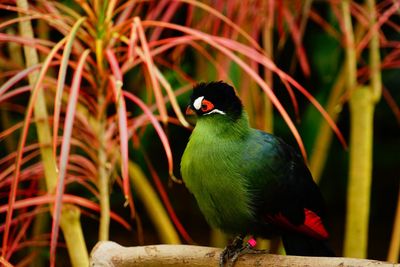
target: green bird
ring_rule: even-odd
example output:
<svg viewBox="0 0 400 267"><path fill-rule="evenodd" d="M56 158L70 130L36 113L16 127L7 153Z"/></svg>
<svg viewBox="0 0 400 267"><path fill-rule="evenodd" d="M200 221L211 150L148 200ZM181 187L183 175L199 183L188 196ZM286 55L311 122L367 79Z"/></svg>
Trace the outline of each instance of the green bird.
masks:
<svg viewBox="0 0 400 267"><path fill-rule="evenodd" d="M194 196L205 218L210 225L236 237L233 242L225 248L220 258L220 266L229 261L232 265L239 255L254 251L255 241L251 237L247 243L242 241L245 236L269 238L280 234L282 238L287 255L320 256L335 256L328 244L328 233L323 223L324 212L322 197L318 187L313 180L310 172L300 154L278 137L250 127L247 115L233 87L223 82L199 83L194 87L186 113L197 115L197 121L181 160L181 173L185 185Z"/></svg>

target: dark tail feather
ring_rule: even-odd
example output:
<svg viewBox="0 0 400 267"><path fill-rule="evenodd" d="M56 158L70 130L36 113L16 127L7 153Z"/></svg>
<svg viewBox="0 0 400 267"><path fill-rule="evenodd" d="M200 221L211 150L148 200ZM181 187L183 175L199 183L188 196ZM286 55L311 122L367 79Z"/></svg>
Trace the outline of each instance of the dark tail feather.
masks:
<svg viewBox="0 0 400 267"><path fill-rule="evenodd" d="M287 255L308 256L319 256L334 257L335 254L331 248L326 240L319 240L303 235L295 233L290 233L282 236L283 244Z"/></svg>

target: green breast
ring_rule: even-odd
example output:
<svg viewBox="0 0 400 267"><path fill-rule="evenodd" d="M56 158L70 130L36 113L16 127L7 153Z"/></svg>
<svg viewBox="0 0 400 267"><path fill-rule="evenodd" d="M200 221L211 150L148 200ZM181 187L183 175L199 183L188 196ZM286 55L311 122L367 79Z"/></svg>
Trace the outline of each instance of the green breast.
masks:
<svg viewBox="0 0 400 267"><path fill-rule="evenodd" d="M250 223L255 220L251 206L251 198L248 188L248 180L242 170L241 166L247 162L241 162L242 155L246 146L246 141L238 135L227 136L225 131L219 127L216 129L215 124L210 124L203 120L197 124L183 155L181 163L181 173L186 186L194 195L203 214L210 225L229 233L239 233L246 230Z"/></svg>

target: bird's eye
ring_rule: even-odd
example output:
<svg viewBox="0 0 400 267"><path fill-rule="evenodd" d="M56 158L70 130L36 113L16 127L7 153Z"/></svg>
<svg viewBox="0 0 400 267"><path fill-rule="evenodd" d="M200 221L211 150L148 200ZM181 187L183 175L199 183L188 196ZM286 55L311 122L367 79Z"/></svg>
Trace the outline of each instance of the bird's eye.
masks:
<svg viewBox="0 0 400 267"><path fill-rule="evenodd" d="M201 107L201 111L204 112L208 112L212 110L213 108L214 110L214 107L213 103L209 101L204 99L202 102Z"/></svg>

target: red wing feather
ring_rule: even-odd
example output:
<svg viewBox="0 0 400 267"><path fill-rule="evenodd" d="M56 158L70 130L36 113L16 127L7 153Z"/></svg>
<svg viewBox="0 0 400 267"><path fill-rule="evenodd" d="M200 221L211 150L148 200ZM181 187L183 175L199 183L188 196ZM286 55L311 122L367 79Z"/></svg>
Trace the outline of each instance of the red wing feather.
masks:
<svg viewBox="0 0 400 267"><path fill-rule="evenodd" d="M305 216L304 224L296 225L292 223L281 213L276 214L274 215L268 216L268 221L283 228L304 234L321 240L326 239L330 236L329 235L322 222L321 218L317 214L310 210L304 208Z"/></svg>

